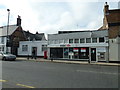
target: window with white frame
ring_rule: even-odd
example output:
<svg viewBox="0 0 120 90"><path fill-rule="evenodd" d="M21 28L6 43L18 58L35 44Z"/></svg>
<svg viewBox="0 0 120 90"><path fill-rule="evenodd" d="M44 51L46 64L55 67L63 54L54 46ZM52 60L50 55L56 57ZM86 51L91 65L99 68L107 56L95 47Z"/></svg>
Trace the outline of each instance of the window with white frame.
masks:
<svg viewBox="0 0 120 90"><path fill-rule="evenodd" d="M73 39L69 39L69 43L73 43Z"/></svg>
<svg viewBox="0 0 120 90"><path fill-rule="evenodd" d="M2 46L2 50L4 53L4 46Z"/></svg>
<svg viewBox="0 0 120 90"><path fill-rule="evenodd" d="M1 43L4 43L4 37L1 38Z"/></svg>
<svg viewBox="0 0 120 90"><path fill-rule="evenodd" d="M85 39L83 38L81 38L80 41L80 43L85 43Z"/></svg>
<svg viewBox="0 0 120 90"><path fill-rule="evenodd" d="M68 43L68 39L64 39L64 43Z"/></svg>
<svg viewBox="0 0 120 90"><path fill-rule="evenodd" d="M91 43L91 38L86 38L86 43Z"/></svg>
<svg viewBox="0 0 120 90"><path fill-rule="evenodd" d="M74 43L79 43L79 39L74 39Z"/></svg>
<svg viewBox="0 0 120 90"><path fill-rule="evenodd" d="M28 45L22 45L22 51L28 51Z"/></svg>
<svg viewBox="0 0 120 90"><path fill-rule="evenodd" d="M47 45L42 45L42 51L46 51L47 49Z"/></svg>
<svg viewBox="0 0 120 90"><path fill-rule="evenodd" d="M92 43L97 43L97 38L92 38Z"/></svg>
<svg viewBox="0 0 120 90"><path fill-rule="evenodd" d="M59 40L54 40L54 44L58 44L59 42Z"/></svg>
<svg viewBox="0 0 120 90"><path fill-rule="evenodd" d="M0 51L3 51L4 53L4 46L1 46L0 49Z"/></svg>
<svg viewBox="0 0 120 90"><path fill-rule="evenodd" d="M63 42L62 38L60 41L59 39L59 43L63 43Z"/></svg>
<svg viewBox="0 0 120 90"><path fill-rule="evenodd" d="M104 37L99 37L99 43L101 43L105 42L105 41Z"/></svg>

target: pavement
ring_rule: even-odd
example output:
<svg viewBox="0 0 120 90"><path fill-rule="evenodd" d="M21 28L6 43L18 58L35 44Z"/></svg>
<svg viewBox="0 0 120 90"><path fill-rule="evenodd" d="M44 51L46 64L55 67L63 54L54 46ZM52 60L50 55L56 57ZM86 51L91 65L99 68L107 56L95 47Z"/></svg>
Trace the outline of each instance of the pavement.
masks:
<svg viewBox="0 0 120 90"><path fill-rule="evenodd" d="M29 61L44 62L48 62L57 63L61 63L74 64L78 64L91 65L100 65L113 66L120 66L120 64L118 63L114 63L100 62L93 62L89 63L86 61L77 61L63 60L54 60L52 61L47 59L41 58L33 59L29 58L29 59L25 57L17 57L16 60L20 60Z"/></svg>

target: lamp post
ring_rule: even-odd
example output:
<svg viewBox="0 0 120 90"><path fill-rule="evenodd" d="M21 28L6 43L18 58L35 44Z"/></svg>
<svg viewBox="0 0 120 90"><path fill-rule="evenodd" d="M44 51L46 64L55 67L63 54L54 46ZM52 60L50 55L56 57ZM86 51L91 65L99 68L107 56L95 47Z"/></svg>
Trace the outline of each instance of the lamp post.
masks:
<svg viewBox="0 0 120 90"><path fill-rule="evenodd" d="M9 19L10 13L10 9L7 9L8 13L8 17L7 28L7 38L6 49L6 53L8 53L8 46L9 38L8 34L9 28Z"/></svg>

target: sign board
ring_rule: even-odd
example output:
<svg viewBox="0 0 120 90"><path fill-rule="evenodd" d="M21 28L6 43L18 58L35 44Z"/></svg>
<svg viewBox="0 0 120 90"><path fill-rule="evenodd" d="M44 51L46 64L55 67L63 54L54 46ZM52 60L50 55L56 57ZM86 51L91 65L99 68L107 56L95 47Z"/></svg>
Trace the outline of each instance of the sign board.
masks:
<svg viewBox="0 0 120 90"><path fill-rule="evenodd" d="M72 45L68 44L65 46L69 47Z"/></svg>
<svg viewBox="0 0 120 90"><path fill-rule="evenodd" d="M86 48L81 48L81 52L86 52Z"/></svg>
<svg viewBox="0 0 120 90"><path fill-rule="evenodd" d="M97 52L106 52L106 48L104 47L99 47L98 49L97 47Z"/></svg>
<svg viewBox="0 0 120 90"><path fill-rule="evenodd" d="M65 45L60 45L60 47L65 47Z"/></svg>
<svg viewBox="0 0 120 90"><path fill-rule="evenodd" d="M73 48L74 53L75 52L78 52L80 50L77 48Z"/></svg>
<svg viewBox="0 0 120 90"><path fill-rule="evenodd" d="M73 52L69 52L69 55L72 56L75 54Z"/></svg>

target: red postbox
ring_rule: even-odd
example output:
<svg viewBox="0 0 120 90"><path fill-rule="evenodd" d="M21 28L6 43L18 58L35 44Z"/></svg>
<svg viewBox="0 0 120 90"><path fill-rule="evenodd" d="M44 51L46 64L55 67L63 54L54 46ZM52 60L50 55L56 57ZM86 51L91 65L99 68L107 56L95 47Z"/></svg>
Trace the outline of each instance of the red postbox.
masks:
<svg viewBox="0 0 120 90"><path fill-rule="evenodd" d="M47 51L44 51L44 59L47 59Z"/></svg>

